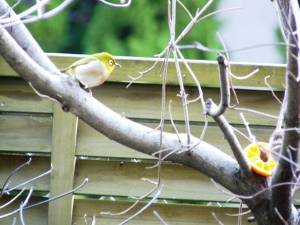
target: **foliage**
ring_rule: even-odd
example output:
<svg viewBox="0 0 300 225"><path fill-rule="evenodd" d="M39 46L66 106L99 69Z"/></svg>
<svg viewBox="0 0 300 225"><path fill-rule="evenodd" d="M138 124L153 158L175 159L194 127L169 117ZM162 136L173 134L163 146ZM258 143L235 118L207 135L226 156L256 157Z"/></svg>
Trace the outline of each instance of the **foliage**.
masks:
<svg viewBox="0 0 300 225"><path fill-rule="evenodd" d="M153 55L160 53L169 41L170 37L168 26L168 14L166 8L162 6L168 2L160 0L158 1L133 1L130 7L120 9L111 7L101 4L97 4L91 21L88 26L84 41L85 48L84 53L90 54L96 51L107 51L114 55L135 56L153 57ZM196 40L211 48L219 48L215 33L219 27L219 23L212 17L199 23L184 39L180 44L191 44ZM184 16L178 16L176 24L177 36L190 21L190 17L178 4L178 15ZM204 59L215 59L215 54L205 53L198 51L185 51L185 58ZM207 1L205 0L198 1L184 0L183 2L193 15L197 8L202 8ZM214 11L217 5L213 4L208 11ZM201 33L198 31L201 27Z"/></svg>
<svg viewBox="0 0 300 225"><path fill-rule="evenodd" d="M162 7L168 1L157 0L153 1L133 1L130 7L126 8L115 8L108 6L96 1L74 1L71 6L54 17L27 25L28 29L40 45L44 51L49 52L84 54L93 54L97 52L108 52L114 55L149 57L159 53L164 49L168 42L170 37L167 19L168 15L166 7ZM210 17L196 25L180 44L191 44L195 41L199 41L204 45L215 49L220 47L215 34L220 25L214 17ZM183 8L178 5L178 15L184 15L177 17L177 35L189 23L190 18ZM193 50L182 52L186 58L201 59L215 59L215 54ZM207 0L183 0L183 2L193 15L197 8L202 8ZM17 14L36 2L34 1L22 1L20 5L15 8ZM61 0L53 0L47 7L48 11L62 2ZM209 12L216 10L217 4L213 2L208 11ZM16 1L8 1L9 5L13 5Z"/></svg>

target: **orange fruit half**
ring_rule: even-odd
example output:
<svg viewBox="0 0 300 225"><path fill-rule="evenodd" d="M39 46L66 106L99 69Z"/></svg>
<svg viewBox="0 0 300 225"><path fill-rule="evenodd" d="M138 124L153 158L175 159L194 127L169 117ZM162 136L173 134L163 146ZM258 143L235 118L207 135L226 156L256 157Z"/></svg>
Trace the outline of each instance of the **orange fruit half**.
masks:
<svg viewBox="0 0 300 225"><path fill-rule="evenodd" d="M244 150L244 152L247 157L250 161L251 166L253 170L254 171L259 174L265 176L271 176L273 168L276 166L276 162L271 158L269 151L269 144L264 142L259 142L257 143L248 145ZM267 156L267 160L265 163L260 157L261 148L263 148L266 150Z"/></svg>

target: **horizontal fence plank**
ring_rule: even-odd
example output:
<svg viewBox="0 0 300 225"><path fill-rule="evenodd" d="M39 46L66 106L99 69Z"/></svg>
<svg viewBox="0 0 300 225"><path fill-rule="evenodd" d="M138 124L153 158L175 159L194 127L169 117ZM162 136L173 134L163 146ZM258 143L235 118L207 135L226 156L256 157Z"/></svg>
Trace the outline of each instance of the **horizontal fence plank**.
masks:
<svg viewBox="0 0 300 225"><path fill-rule="evenodd" d="M28 116L6 115L0 115L0 150L3 151L29 152L35 152L50 153L51 148L52 134L52 118L42 117Z"/></svg>
<svg viewBox="0 0 300 225"><path fill-rule="evenodd" d="M261 87L265 88L264 79L266 76L270 75L268 81L271 86L276 89L283 89L281 83L284 83L285 71L285 65L281 64L270 64L248 63L241 63L231 62L231 69L234 74L238 76L244 76L252 72L256 68L261 69L258 73L252 77L246 80L234 80L233 84L236 86L253 87ZM122 64L122 68L116 68L108 80L113 81L131 82L129 76L135 77L139 76L139 72L147 70L153 65L156 59L152 58L122 57L115 57L118 63ZM219 80L217 63L216 61L194 60L187 60L187 61L201 85L208 86L219 86ZM67 67L80 58L84 57L84 55L58 54L47 54L54 63L60 70ZM159 76L159 72L163 59L161 59L157 66L150 72L136 82L149 83L162 83L162 77ZM175 67L174 60L170 59L168 70L167 84L178 84L178 81ZM7 64L1 56L0 59L0 66L1 68L0 75L12 76L16 76L16 74ZM182 62L180 62L181 73L186 76L184 80L185 85L196 85Z"/></svg>
<svg viewBox="0 0 300 225"><path fill-rule="evenodd" d="M8 189L12 188L41 174L47 172L50 168L50 158L44 157L32 157L32 160L30 164L25 166L15 173L10 179L11 183ZM29 160L29 157L14 156L0 155L0 172L1 170L0 183L3 185L5 181L14 170ZM46 175L26 185L26 191L33 187L35 191L49 191L49 179L50 175ZM17 190L23 189L22 187Z"/></svg>
<svg viewBox="0 0 300 225"><path fill-rule="evenodd" d="M124 197L131 196L141 196L151 191L154 187L154 185L146 181L140 180L143 178L147 178L154 181L157 181L157 169L146 169L147 166L153 166L155 163L141 163L125 162L121 163L116 161L82 160L77 160L76 167L75 186L79 185L88 177L89 181L84 187L75 192L78 194L91 195L120 196ZM176 200L218 201L225 201L229 198L216 189L209 178L195 170L185 166L176 164L163 164L161 170L162 170L161 174L162 184L164 184L164 191L159 197Z"/></svg>
<svg viewBox="0 0 300 225"><path fill-rule="evenodd" d="M147 178L153 181L157 182L157 168L153 169L147 169L145 168L156 164L139 162L141 163L114 161L92 160L77 160L76 164L74 188L78 186L87 178L89 178L89 182L75 193L81 195L99 196L112 196L117 197L142 196L151 191L154 187L154 185L146 181L140 180L143 178ZM175 164L162 164L161 169L161 182L164 186L164 190L161 194L159 198L173 200L196 201L221 202L225 202L232 197L224 194L216 188L208 177L197 171L186 166ZM299 189L294 193L293 202L295 205L299 205L300 193ZM240 200L235 199L231 202L236 202ZM153 194L149 196L155 196Z"/></svg>
<svg viewBox="0 0 300 225"><path fill-rule="evenodd" d="M111 140L94 129L81 120L79 120L76 153L77 156L100 157L114 157L118 158L141 159L154 159L153 157L133 150L125 146ZM204 137L204 141L216 147L229 155L233 155L229 145L228 145L226 140L223 138L223 134L217 126L208 126ZM269 138L273 131L273 129L264 129L257 127L251 129L252 134L256 136L257 140L261 141L268 142ZM203 129L203 125L191 125L191 134L194 136L199 138L201 134ZM237 136L240 141L242 147L246 147L249 143L249 141L240 135L238 133ZM171 133L176 133L175 132L171 124L164 124L164 131ZM178 132L183 133L185 132L185 126L181 124L176 125ZM158 125L158 123L141 123L144 125L155 129ZM247 135L247 132L245 128L238 127L237 129Z"/></svg>
<svg viewBox="0 0 300 225"><path fill-rule="evenodd" d="M124 112L126 117L141 119L160 119L161 115L161 85L150 85L134 84L128 89L125 88L125 84L119 83L111 83L107 82L99 87L93 89L93 96L108 107L120 114ZM50 100L37 96L30 88L27 83L16 78L1 78L0 87L0 111L7 112L47 113L53 113L53 104ZM240 104L237 107L257 110L268 114L277 115L280 107L280 105L272 96L270 92L263 91L243 90L237 90ZM182 100L176 96L179 92L178 86L168 86L166 99L167 105L172 99L172 114L174 120L183 121ZM250 124L255 125L260 125L275 126L276 120L268 117L257 115L253 113L245 112L245 116ZM189 105L189 116L191 122L203 122L204 120L201 104L199 102ZM204 95L205 99L212 98L217 105L220 102L219 89L211 88L203 88ZM228 109L225 115L229 122L235 124L242 124L239 114L240 111ZM186 92L189 96L189 101L198 97L197 87L186 87ZM277 92L278 97L282 99L284 93ZM166 119L170 118L168 111L168 107L166 107ZM11 86L16 82L16 87ZM208 121L213 121L210 117Z"/></svg>
<svg viewBox="0 0 300 225"><path fill-rule="evenodd" d="M125 117L141 119L154 119L159 120L161 117L161 85L156 85L136 84L127 89L124 87L127 85L120 83L110 83L108 82L98 87L93 89L93 96L109 108L120 114L124 113ZM250 109L266 113L277 116L280 109L280 105L275 99L270 92L264 91L242 90L237 90L237 95L240 103L237 107ZM184 117L182 104L182 100L177 95L180 89L176 86L168 86L166 94L166 103L165 118L169 120L170 118L168 110L169 101L172 100L172 105L171 105L173 120L183 121ZM244 112L245 117L250 124L250 125L271 126L275 126L276 122L276 119L270 118L252 113L248 112ZM202 107L199 101L195 103L188 105L189 113L190 122L204 122L204 119ZM239 114L242 111L228 109L225 114L225 116L230 124L244 124ZM204 98L206 99L211 98L217 104L219 104L220 98L220 93L219 89L211 88L203 88ZM195 100L198 96L198 92L196 87L186 87L186 93L189 95L188 100ZM279 98L282 99L284 93L277 92ZM209 116L209 121L214 121L210 118ZM235 103L232 99L232 105Z"/></svg>
<svg viewBox="0 0 300 225"><path fill-rule="evenodd" d="M0 77L0 112L15 112L38 113L53 113L53 102L45 98L39 97L32 89L23 79L15 77L15 78Z"/></svg>
<svg viewBox="0 0 300 225"><path fill-rule="evenodd" d="M127 90L124 83L111 83L107 82L99 87L93 89L93 93L94 97L113 110L120 114L124 112L126 117L144 119L160 119L161 109L161 85L146 85L136 84ZM53 113L53 103L49 100L38 96L32 91L28 85L17 78L1 78L0 89L0 111L6 112ZM270 92L261 91L237 90L240 103L237 107L252 109L277 116L280 106L272 96ZM183 115L181 99L176 96L179 90L176 86L169 86L167 89L167 95L166 102L172 101L172 114L174 120L183 120ZM245 112L245 116L250 124L255 125L266 125L273 126L276 120L263 116L258 116L253 113ZM204 118L200 103L189 104L190 117L190 121L203 122ZM219 94L219 89L209 88L203 88L205 98L212 98L217 105L220 99ZM239 111L230 109L224 114L230 123L243 123L239 116ZM191 101L199 96L196 87L187 87L186 91L189 96ZM17 87L5 86L9 83L17 83ZM282 100L283 93L277 92L278 97ZM166 107L166 119L169 119L168 107ZM25 94L24 88L28 90L31 94Z"/></svg>
<svg viewBox="0 0 300 225"><path fill-rule="evenodd" d="M167 224L177 225L188 224L188 225L209 224L219 224L214 218L212 214L214 212L219 220L225 224L237 224L237 217L226 216L225 213L232 214L238 214L238 208L231 208L215 206L209 206L209 207L197 205L177 204L167 204L153 203L152 205L139 215L127 224L134 224L153 225L162 224L157 217L153 214L153 210L157 211ZM146 203L138 203L138 205L128 212L119 216L113 216L101 214L99 213L109 211L113 213L120 212L126 209L133 204L132 202L114 201L83 199L75 199L74 206L73 223L80 224L84 224L83 216L87 213L87 221L91 221L94 214L96 217L96 224L119 224L145 206ZM252 214L247 214L242 217L242 224L247 224L247 218ZM162 193L166 190L163 188Z"/></svg>
<svg viewBox="0 0 300 225"><path fill-rule="evenodd" d="M48 204L44 204L28 209L24 210L23 213L24 222L27 224L34 225L43 225L47 224L48 212ZM0 215L4 215L5 214L13 211L19 208L22 201L23 202L24 202L27 196L23 195L6 207L0 210ZM13 224L13 221L16 216L16 221L15 225L20 225L22 224L20 220L19 213L18 211L17 213L13 214L10 216L0 219L0 224L9 224L9 225ZM41 202L45 200L43 197L31 196L28 205L32 205ZM3 195L0 200L0 204L1 206L11 200L14 196L11 196Z"/></svg>

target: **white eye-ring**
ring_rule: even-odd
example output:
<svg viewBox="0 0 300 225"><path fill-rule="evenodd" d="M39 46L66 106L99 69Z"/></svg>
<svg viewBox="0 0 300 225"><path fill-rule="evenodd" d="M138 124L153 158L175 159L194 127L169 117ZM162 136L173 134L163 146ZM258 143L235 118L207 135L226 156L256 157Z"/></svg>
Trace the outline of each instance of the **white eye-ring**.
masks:
<svg viewBox="0 0 300 225"><path fill-rule="evenodd" d="M109 64L111 65L115 64L113 62L113 60L109 60Z"/></svg>

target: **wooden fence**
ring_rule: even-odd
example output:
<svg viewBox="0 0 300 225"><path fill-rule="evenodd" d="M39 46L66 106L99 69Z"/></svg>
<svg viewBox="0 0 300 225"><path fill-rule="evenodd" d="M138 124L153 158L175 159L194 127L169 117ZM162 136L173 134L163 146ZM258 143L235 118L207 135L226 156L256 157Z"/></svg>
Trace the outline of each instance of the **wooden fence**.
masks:
<svg viewBox="0 0 300 225"><path fill-rule="evenodd" d="M37 96L26 82L17 76L1 57L0 64L0 182L1 186L12 171L32 157L32 162L10 177L12 187L49 170L52 164L54 168L50 175L45 176L27 185L27 190L34 186L33 196L30 198L29 205L46 200L49 196L53 197L77 187L88 177L90 181L74 193L56 200L24 211L24 219L27 224L84 224L84 214L90 221L93 215L97 216L96 224L118 224L143 207L152 198L147 198L130 211L120 216L110 216L99 212L120 212L134 203L128 196L141 196L150 191L154 185L140 179L145 177L157 181L157 170L144 169L156 162L154 158L130 149L107 138L70 113L65 113L58 104ZM225 224L237 224L237 217L226 216L225 213L238 213L238 202L226 203L227 197L217 190L206 176L188 167L166 161L162 166L162 181L164 188L157 202L128 224L161 224L152 211L156 210L168 224L217 224L212 212ZM152 71L126 89L129 80L128 75L139 76L138 72L151 68L155 59L145 58L115 57L123 68L116 68L109 80L101 86L93 89L93 96L117 113L124 113L125 117L154 128L159 124L161 109L161 85L162 79L159 75L160 64ZM278 97L282 100L285 71L285 65L240 64L234 63L231 67L233 73L239 76L248 74L255 68L261 69L258 74L246 80L233 80L240 103L239 108L247 108L275 115L279 112L280 105L274 98L264 82L264 77L270 75L268 82L274 89ZM219 81L217 63L210 61L188 61L202 86L205 99L212 98L215 102L219 102ZM172 115L180 132L184 132L183 117L181 101L176 95L179 91L174 63L171 62L168 69L167 86L167 102L172 99ZM244 111L245 116L258 140L267 141L277 120ZM204 140L230 155L233 155L226 141L211 119ZM199 136L203 128L203 118L201 106L197 103L189 106L192 135ZM49 54L52 61L60 68L64 68L82 56L78 55ZM197 98L198 91L187 71L181 63L182 72L189 99ZM225 115L229 122L239 128L242 132L247 133L237 110L227 110ZM27 191L21 198L0 211L1 215L19 208L21 201L25 200ZM0 220L0 224L12 224L13 218L17 217L17 224L20 224L18 213ZM12 192L11 195L3 195L0 201L1 205L14 197L17 192ZM166 122L165 131L174 132L169 122L169 115L166 110ZM248 142L239 136L242 146L246 146ZM247 223L247 214L243 219L243 223Z"/></svg>

